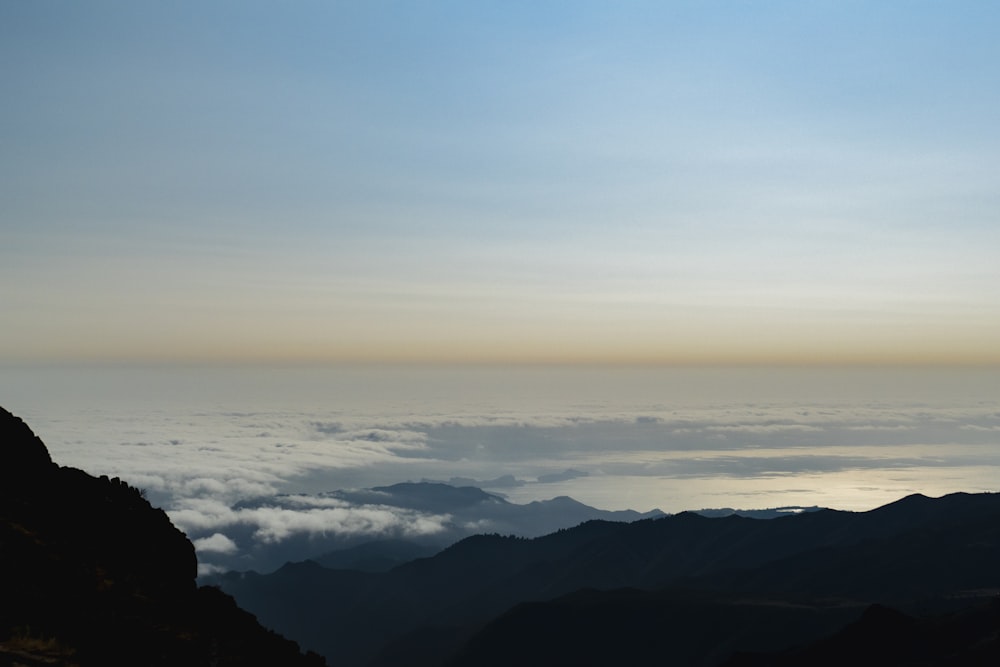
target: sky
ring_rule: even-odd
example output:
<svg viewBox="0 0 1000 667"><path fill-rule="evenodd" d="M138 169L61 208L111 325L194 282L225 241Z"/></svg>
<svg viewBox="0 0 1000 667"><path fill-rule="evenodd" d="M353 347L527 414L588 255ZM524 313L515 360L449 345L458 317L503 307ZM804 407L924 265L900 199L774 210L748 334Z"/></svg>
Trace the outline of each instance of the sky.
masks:
<svg viewBox="0 0 1000 667"><path fill-rule="evenodd" d="M14 0L0 4L0 285L0 362L276 362L1000 363L1000 125L1000 8L993 2L313 2L66 2Z"/></svg>

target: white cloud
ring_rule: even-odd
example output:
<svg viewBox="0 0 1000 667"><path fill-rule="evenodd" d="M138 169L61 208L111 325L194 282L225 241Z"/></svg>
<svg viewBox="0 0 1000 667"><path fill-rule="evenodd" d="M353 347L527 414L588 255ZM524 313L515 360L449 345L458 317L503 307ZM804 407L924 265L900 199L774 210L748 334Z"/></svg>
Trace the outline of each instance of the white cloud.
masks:
<svg viewBox="0 0 1000 667"><path fill-rule="evenodd" d="M225 554L231 554L236 553L239 549L238 545L231 539L222 533L214 533L210 536L193 540L193 545L198 552L207 552Z"/></svg>
<svg viewBox="0 0 1000 667"><path fill-rule="evenodd" d="M281 498L281 505L287 508L288 505L296 506L305 508L318 507L348 507L351 503L338 498L327 496L293 494L291 495L283 495ZM375 491L371 493L375 496Z"/></svg>
<svg viewBox="0 0 1000 667"><path fill-rule="evenodd" d="M202 561L199 561L197 569L197 576L202 577L215 574L219 574L227 572L230 569L224 566L216 565Z"/></svg>
<svg viewBox="0 0 1000 667"><path fill-rule="evenodd" d="M703 430L710 432L741 433L766 434L796 432L818 432L824 430L817 426L807 424L785 423L766 423L750 424L743 423L705 426Z"/></svg>
<svg viewBox="0 0 1000 667"><path fill-rule="evenodd" d="M240 522L257 526L253 536L267 543L280 541L295 533L357 535L383 536L390 533L411 536L437 533L444 530L444 523L450 518L446 515L430 515L393 508L362 506L321 509L310 509L299 511L273 507L265 507L248 510L242 510L237 513Z"/></svg>
<svg viewBox="0 0 1000 667"><path fill-rule="evenodd" d="M375 505L353 505L333 498L297 496L282 496L282 505L268 504L256 507L231 507L215 499L207 498L190 498L179 501L182 507L168 511L171 520L181 529L194 534L245 525L252 529L254 538L269 543L281 541L295 534L341 535L345 536L364 535L380 536L384 535L417 536L442 532L450 519L449 515L433 514L392 507ZM226 543L227 537L215 531L211 536L199 539L195 546L206 551Z"/></svg>
<svg viewBox="0 0 1000 667"><path fill-rule="evenodd" d="M168 509L167 513L173 523L186 532L203 531L220 528L238 523L237 512L224 501L220 499L204 498L180 498L175 502L179 507Z"/></svg>

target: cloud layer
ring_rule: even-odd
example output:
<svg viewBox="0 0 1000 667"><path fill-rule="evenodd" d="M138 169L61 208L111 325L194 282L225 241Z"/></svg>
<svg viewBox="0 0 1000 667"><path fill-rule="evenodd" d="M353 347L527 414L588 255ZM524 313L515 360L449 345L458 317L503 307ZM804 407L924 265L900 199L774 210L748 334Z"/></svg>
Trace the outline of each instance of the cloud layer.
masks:
<svg viewBox="0 0 1000 667"><path fill-rule="evenodd" d="M258 547L297 544L308 556L309 544L330 537L421 537L441 532L450 516L381 504L377 497L317 495L339 489L356 489L429 478L485 487L523 503L565 494L600 508L677 511L712 506L821 505L862 510L908 493L995 490L1000 474L1000 383L992 373L901 375L892 381L880 374L859 372L852 378L836 373L715 373L714 388L698 373L629 374L612 372L535 374L480 370L442 376L434 371L320 371L304 377L296 371L220 374L192 369L186 373L121 371L104 375L98 391L77 391L70 373L57 388L27 372L6 388L27 407L9 406L27 419L60 463L122 478L139 487L194 539L203 561ZM267 392L246 391L254 378Z"/></svg>

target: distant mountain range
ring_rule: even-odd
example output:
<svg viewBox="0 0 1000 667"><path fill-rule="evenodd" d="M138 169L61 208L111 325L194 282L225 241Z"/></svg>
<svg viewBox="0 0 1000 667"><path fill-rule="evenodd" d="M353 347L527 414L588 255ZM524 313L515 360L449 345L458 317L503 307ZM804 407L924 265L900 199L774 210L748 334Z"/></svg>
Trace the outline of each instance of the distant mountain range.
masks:
<svg viewBox="0 0 1000 667"><path fill-rule="evenodd" d="M370 571L384 571L413 558L429 556L462 539L477 534L498 534L522 537L538 537L591 520L626 522L667 516L658 509L646 512L602 510L586 505L566 496L520 504L510 502L501 495L471 485L455 486L476 480L453 479L447 483L426 481L401 483L365 489L337 490L311 495L271 495L240 501L232 507L235 512L263 509L302 512L311 507L321 508L335 502L344 507L388 510L414 516L432 517L439 529L421 534L377 533L347 533L334 530L289 535L280 540L264 541L254 538L257 527L251 523L235 522L225 528L227 536L245 547L230 553L211 553L213 569L270 572L285 564L310 559L327 566ZM785 507L759 510L705 509L696 511L706 516L728 516L733 514L758 518L773 518L806 511L816 511L818 507ZM191 537L208 536L214 529L203 529L203 535L195 534Z"/></svg>
<svg viewBox="0 0 1000 667"><path fill-rule="evenodd" d="M238 608L231 598L215 588L195 586L196 562L193 544L171 524L164 511L152 507L137 490L119 479L95 478L80 470L56 465L44 445L21 420L0 408L0 666L43 666L82 667L115 665L160 666L258 665L319 666L325 663L319 655L302 655L296 644L260 626L252 615Z"/></svg>
<svg viewBox="0 0 1000 667"><path fill-rule="evenodd" d="M330 491L309 496L297 495L264 496L239 502L232 508L236 511L261 508L271 508L301 511L312 503L317 507L330 500L357 508L385 508L424 515L434 515L441 529L418 535L347 534L331 530L320 533L301 534L270 542L253 539L253 525L231 525L226 528L227 535L237 543L251 547L229 554L212 554L212 563L216 568L270 572L287 562L308 559L333 566L369 570L384 570L416 557L429 556L466 537L481 533L495 533L525 537L537 537L593 519L626 522L665 515L658 510L642 513L630 510L608 511L591 507L565 496L522 504L511 503L500 495L472 486L455 486L449 483L423 481L402 483L365 489Z"/></svg>
<svg viewBox="0 0 1000 667"><path fill-rule="evenodd" d="M990 604L1000 588L1000 494L956 494L937 499L915 495L869 512L811 511L765 520L739 516L707 517L693 512L626 523L594 520L534 539L485 534L466 538L432 557L414 560L383 573L332 569L310 561L286 565L272 574L230 573L214 580L263 621L340 665L588 665L631 664L714 665L739 658L745 664L770 664L771 653L821 640L853 622L866 626L872 604L894 607L899 614L949 637L964 630L979 647L955 646L946 655L997 655L997 626L989 630ZM965 628L965 621L940 621L936 615L948 613L986 623L988 632ZM793 653L775 653L774 664L794 664ZM879 654L904 656L903 647L887 647ZM949 664L942 653L927 664Z"/></svg>
<svg viewBox="0 0 1000 667"><path fill-rule="evenodd" d="M539 537L589 521L628 522L668 516L658 509L643 513L632 510L612 511L597 509L565 496L522 504L513 504L498 496L474 487L455 487L450 484L427 482L409 482L357 491L336 491L326 495L361 503L380 502L398 507L446 513L452 517L449 530L421 541L396 539L367 541L352 547L332 550L309 559L326 567L374 572L385 571L411 560L432 556L446 547L474 534L483 534L472 529L489 527L488 533L519 537ZM815 511L821 508L797 506L755 510L740 510L725 508L696 510L697 515L722 517L734 515L768 519L806 511Z"/></svg>

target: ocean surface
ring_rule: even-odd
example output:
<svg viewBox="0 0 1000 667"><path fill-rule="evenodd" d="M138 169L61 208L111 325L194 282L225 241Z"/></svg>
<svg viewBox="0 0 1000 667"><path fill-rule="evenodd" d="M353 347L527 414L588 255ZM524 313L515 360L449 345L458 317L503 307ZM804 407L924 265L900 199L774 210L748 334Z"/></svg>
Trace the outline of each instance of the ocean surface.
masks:
<svg viewBox="0 0 1000 667"><path fill-rule="evenodd" d="M0 367L0 405L26 420L59 463L122 478L144 489L153 501L176 513L277 493L306 493L423 480L477 483L518 503L567 495L600 508L675 511L711 507L757 508L814 504L852 510L869 509L912 492L1000 491L1000 369L946 368L425 367L354 366L280 367L107 366Z"/></svg>

